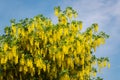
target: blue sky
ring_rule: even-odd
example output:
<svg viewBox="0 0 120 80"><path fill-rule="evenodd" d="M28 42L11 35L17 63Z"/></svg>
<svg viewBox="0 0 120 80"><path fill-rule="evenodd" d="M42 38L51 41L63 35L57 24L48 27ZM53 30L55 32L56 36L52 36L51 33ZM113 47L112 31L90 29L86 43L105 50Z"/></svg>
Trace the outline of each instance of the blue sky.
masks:
<svg viewBox="0 0 120 80"><path fill-rule="evenodd" d="M110 69L106 69L108 68L102 70L102 77L104 77L104 80L120 80L120 35L120 0L0 0L0 34L3 34L5 25L6 26L11 24L10 23L9 21L14 18L18 20L28 17L29 18L34 16L38 14L44 14L45 16L51 18L55 24L57 20L53 13L54 11L54 7L57 6L61 6L62 9L64 9L68 6L70 6L74 9L79 13L78 20L82 20L83 22L83 30L85 30L87 26L88 27L93 23L98 23L99 25L100 30L104 31L111 36L110 37L108 40L107 40L105 45L103 45L97 49L96 55L99 56L108 56L110 59L111 64L111 68Z"/></svg>

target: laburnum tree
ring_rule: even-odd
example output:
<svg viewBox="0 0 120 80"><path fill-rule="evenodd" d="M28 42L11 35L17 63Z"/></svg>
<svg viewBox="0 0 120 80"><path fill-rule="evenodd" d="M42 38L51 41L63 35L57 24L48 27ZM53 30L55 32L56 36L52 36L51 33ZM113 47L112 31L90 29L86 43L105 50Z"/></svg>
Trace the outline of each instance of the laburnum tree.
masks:
<svg viewBox="0 0 120 80"><path fill-rule="evenodd" d="M59 7L55 7L54 12L55 10L54 14L58 17L58 23L54 24L51 22L53 21L48 18L47 18L42 15L38 15L34 17L29 19L29 18L24 19L17 22L15 20L11 20L11 25L5 28L5 34L1 35L0 38L0 80L104 80L96 75L103 68L107 66L110 67L110 65L108 57L97 57L94 53L96 50L96 48L105 43L106 39L110 36L102 32L98 32L98 24L96 23L93 24L84 31L85 32L81 31L82 27L82 21L75 20L76 16L77 17L78 13L70 7L67 7L63 12Z"/></svg>

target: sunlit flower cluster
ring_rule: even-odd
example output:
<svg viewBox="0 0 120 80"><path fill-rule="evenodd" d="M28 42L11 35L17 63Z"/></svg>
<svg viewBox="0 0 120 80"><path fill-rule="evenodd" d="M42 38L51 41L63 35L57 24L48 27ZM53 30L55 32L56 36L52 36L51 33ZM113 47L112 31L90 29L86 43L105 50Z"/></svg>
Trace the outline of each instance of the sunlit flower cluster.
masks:
<svg viewBox="0 0 120 80"><path fill-rule="evenodd" d="M66 10L61 12L60 7L56 7L55 10L55 14L58 18L58 24L53 24L51 20L41 15L36 16L32 19L28 19L22 20L18 23L12 22L11 26L6 28L5 30L6 34L2 40L1 38L0 53L0 80L89 80L96 77L96 72L102 70L100 69L107 66L110 67L110 66L108 58L98 58L93 54L96 50L96 48L105 43L105 38L109 36L104 33L105 32L99 32L98 34L98 24L92 24L91 27L87 28L86 31L82 32L82 21L77 21L72 19L77 17L77 12L75 11L70 7L66 8ZM98 69L94 67L97 65Z"/></svg>

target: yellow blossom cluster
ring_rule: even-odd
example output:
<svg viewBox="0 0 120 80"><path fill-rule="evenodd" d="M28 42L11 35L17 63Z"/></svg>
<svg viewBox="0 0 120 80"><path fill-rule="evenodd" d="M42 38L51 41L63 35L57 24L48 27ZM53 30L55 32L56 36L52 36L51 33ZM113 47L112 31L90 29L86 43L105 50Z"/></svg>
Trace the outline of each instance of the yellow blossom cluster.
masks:
<svg viewBox="0 0 120 80"><path fill-rule="evenodd" d="M0 45L0 80L52 80L89 80L94 77L96 77L97 69L93 68L96 65L98 65L98 68L102 68L107 66L107 64L109 68L110 66L108 58L96 58L93 52L96 51L96 47L100 46L100 45L105 43L106 36L107 36L104 32L97 33L98 29L98 25L94 23L91 27L87 28L85 32L82 32L81 30L83 26L82 25L82 21L80 21L72 20L73 16L75 18L77 17L77 13L70 7L66 8L66 10L62 12L60 9L60 7L56 7L55 10L55 14L58 18L58 24L53 24L51 20L47 18L42 15L35 16L33 19L28 19L22 20L18 23L12 22L11 26L10 27L6 29L6 37L3 37L5 38L0 41L2 41L2 45Z"/></svg>

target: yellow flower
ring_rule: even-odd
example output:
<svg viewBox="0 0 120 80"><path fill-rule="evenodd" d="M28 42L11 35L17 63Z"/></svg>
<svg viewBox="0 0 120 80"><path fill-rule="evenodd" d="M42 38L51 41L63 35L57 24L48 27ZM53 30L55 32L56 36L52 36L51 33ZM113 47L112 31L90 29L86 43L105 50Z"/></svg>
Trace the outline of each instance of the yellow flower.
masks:
<svg viewBox="0 0 120 80"><path fill-rule="evenodd" d="M60 7L55 7L54 12L55 16L59 16L60 11Z"/></svg>
<svg viewBox="0 0 120 80"><path fill-rule="evenodd" d="M21 33L21 28L18 28L18 37Z"/></svg>
<svg viewBox="0 0 120 80"><path fill-rule="evenodd" d="M84 57L82 57L80 61L80 65L84 65Z"/></svg>
<svg viewBox="0 0 120 80"><path fill-rule="evenodd" d="M60 16L59 20L60 18L60 23L66 25L67 23L67 18L64 16Z"/></svg>
<svg viewBox="0 0 120 80"><path fill-rule="evenodd" d="M11 52L9 52L7 56L9 60L12 60L13 58L13 56Z"/></svg>
<svg viewBox="0 0 120 80"><path fill-rule="evenodd" d="M68 47L64 45L62 48L63 52L63 53L68 54Z"/></svg>
<svg viewBox="0 0 120 80"><path fill-rule="evenodd" d="M4 64L4 58L1 58L1 64Z"/></svg>
<svg viewBox="0 0 120 80"><path fill-rule="evenodd" d="M93 72L93 76L96 77L96 72Z"/></svg>
<svg viewBox="0 0 120 80"><path fill-rule="evenodd" d="M39 47L39 42L37 41L36 40L35 44L38 49Z"/></svg>
<svg viewBox="0 0 120 80"><path fill-rule="evenodd" d="M18 55L16 55L15 60L15 64L19 63L18 62Z"/></svg>
<svg viewBox="0 0 120 80"><path fill-rule="evenodd" d="M29 39L31 47L32 45L33 47L33 42L34 38L32 37L30 38Z"/></svg>
<svg viewBox="0 0 120 80"><path fill-rule="evenodd" d="M47 71L49 74L50 70L50 64L47 64Z"/></svg>
<svg viewBox="0 0 120 80"><path fill-rule="evenodd" d="M94 24L94 31L97 32L98 30L98 24Z"/></svg>
<svg viewBox="0 0 120 80"><path fill-rule="evenodd" d="M81 31L82 27L82 22L80 22L79 24L79 28Z"/></svg>
<svg viewBox="0 0 120 80"><path fill-rule="evenodd" d="M25 32L23 28L22 27L21 32L22 37L25 37Z"/></svg>
<svg viewBox="0 0 120 80"><path fill-rule="evenodd" d="M35 68L33 66L30 70L31 74L32 77L35 73Z"/></svg>
<svg viewBox="0 0 120 80"><path fill-rule="evenodd" d="M4 52L6 52L8 48L8 44L6 43L4 43L4 49L3 47Z"/></svg>
<svg viewBox="0 0 120 80"><path fill-rule="evenodd" d="M50 36L49 41L52 45L53 44L53 40Z"/></svg>
<svg viewBox="0 0 120 80"><path fill-rule="evenodd" d="M32 60L28 59L27 60L27 66L31 68L33 67L33 65Z"/></svg>
<svg viewBox="0 0 120 80"><path fill-rule="evenodd" d="M32 23L31 27L30 25L31 31L33 31L35 27L34 23Z"/></svg>
<svg viewBox="0 0 120 80"><path fill-rule="evenodd" d="M22 72L22 66L20 66L19 69L20 72Z"/></svg>
<svg viewBox="0 0 120 80"><path fill-rule="evenodd" d="M15 35L16 33L16 28L13 24L12 26L12 29L13 33L11 34Z"/></svg>
<svg viewBox="0 0 120 80"><path fill-rule="evenodd" d="M71 36L70 38L70 42L74 42L74 36Z"/></svg>
<svg viewBox="0 0 120 80"><path fill-rule="evenodd" d="M31 33L32 31L32 29L29 25L28 29L28 33Z"/></svg>
<svg viewBox="0 0 120 80"><path fill-rule="evenodd" d="M64 54L61 54L61 61L64 61Z"/></svg>
<svg viewBox="0 0 120 80"><path fill-rule="evenodd" d="M92 36L92 32L93 33L91 29L89 32L90 36Z"/></svg>
<svg viewBox="0 0 120 80"><path fill-rule="evenodd" d="M20 64L23 65L25 64L25 62L23 58L20 59Z"/></svg>
<svg viewBox="0 0 120 80"><path fill-rule="evenodd" d="M105 39L104 38L100 38L101 44L105 44Z"/></svg>
<svg viewBox="0 0 120 80"><path fill-rule="evenodd" d="M43 64L43 71L46 72L46 66L47 65Z"/></svg>
<svg viewBox="0 0 120 80"><path fill-rule="evenodd" d="M3 68L5 71L7 69L7 65L4 65Z"/></svg>
<svg viewBox="0 0 120 80"><path fill-rule="evenodd" d="M110 63L108 63L108 68L110 68Z"/></svg>
<svg viewBox="0 0 120 80"><path fill-rule="evenodd" d="M59 61L61 61L61 55L58 51L58 53L56 53L56 59Z"/></svg>
<svg viewBox="0 0 120 80"><path fill-rule="evenodd" d="M108 66L107 65L107 61L104 61L103 64L104 67Z"/></svg>
<svg viewBox="0 0 120 80"><path fill-rule="evenodd" d="M55 60L55 54L53 54L53 58L52 58L54 62Z"/></svg>
<svg viewBox="0 0 120 80"><path fill-rule="evenodd" d="M77 19L78 14L76 13L73 14L75 19L76 17Z"/></svg>
<svg viewBox="0 0 120 80"><path fill-rule="evenodd" d="M24 66L24 71L25 75L27 71L28 73L28 69L27 66Z"/></svg>
<svg viewBox="0 0 120 80"><path fill-rule="evenodd" d="M75 57L75 63L78 64L79 64L80 59L78 58L80 57Z"/></svg>
<svg viewBox="0 0 120 80"><path fill-rule="evenodd" d="M67 28L64 28L64 36L68 35L69 32Z"/></svg>
<svg viewBox="0 0 120 80"><path fill-rule="evenodd" d="M17 46L13 46L12 49L12 53L14 57L16 56L16 52Z"/></svg>
<svg viewBox="0 0 120 80"><path fill-rule="evenodd" d="M70 13L68 15L69 19L72 19L73 15L74 14Z"/></svg>
<svg viewBox="0 0 120 80"><path fill-rule="evenodd" d="M59 13L58 9L55 9L54 13L57 17Z"/></svg>

